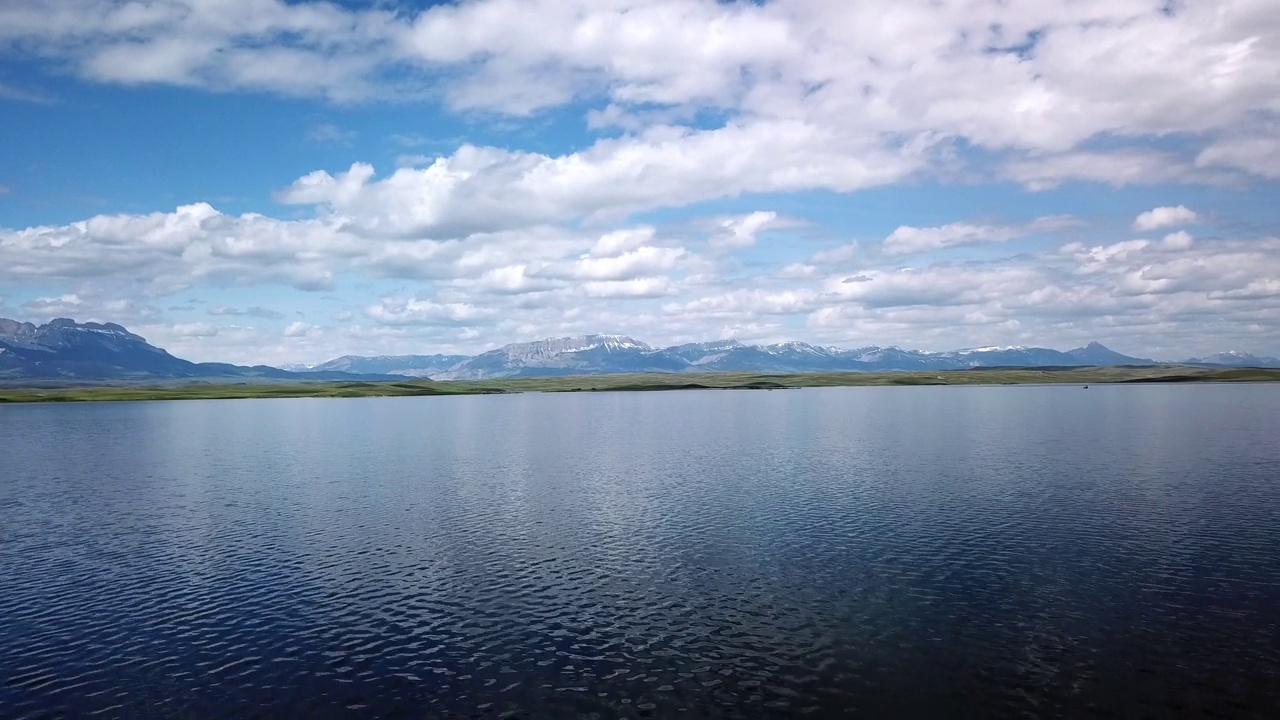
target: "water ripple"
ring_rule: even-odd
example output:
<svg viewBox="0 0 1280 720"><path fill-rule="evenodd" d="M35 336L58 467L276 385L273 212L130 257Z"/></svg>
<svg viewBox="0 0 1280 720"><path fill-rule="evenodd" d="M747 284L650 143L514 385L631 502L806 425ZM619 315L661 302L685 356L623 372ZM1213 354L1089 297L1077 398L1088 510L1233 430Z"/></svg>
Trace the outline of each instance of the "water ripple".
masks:
<svg viewBox="0 0 1280 720"><path fill-rule="evenodd" d="M0 717L70 716L697 717L875 715L1087 717L1164 716L1272 717L1280 699L1280 447L1269 434L1280 414L1280 387L1131 387L1077 393L1059 388L866 388L770 392L148 403L0 408Z"/></svg>

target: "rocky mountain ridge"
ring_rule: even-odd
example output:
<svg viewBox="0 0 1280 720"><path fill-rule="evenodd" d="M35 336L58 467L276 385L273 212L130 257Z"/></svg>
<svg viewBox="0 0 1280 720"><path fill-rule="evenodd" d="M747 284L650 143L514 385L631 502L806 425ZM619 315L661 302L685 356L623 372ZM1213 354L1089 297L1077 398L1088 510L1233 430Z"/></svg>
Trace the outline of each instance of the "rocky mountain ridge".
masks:
<svg viewBox="0 0 1280 720"><path fill-rule="evenodd" d="M299 374L264 365L248 367L222 363L194 363L174 356L114 323L78 323L71 319L59 318L42 325L0 318L0 381L118 381L183 379L190 380L225 380L248 379L265 380L388 379L395 376L380 375L366 376L334 371Z"/></svg>
<svg viewBox="0 0 1280 720"><path fill-rule="evenodd" d="M115 323L79 323L63 317L42 325L0 318L0 381L120 381L165 379L282 380L389 380L408 376L441 380L612 373L749 371L779 373L838 371L926 371L988 367L1043 367L1159 364L1154 360L1123 355L1096 342L1067 351L1023 346L985 347L946 351L916 351L893 346L867 346L849 349L792 341L763 345L728 339L659 347L622 335L585 335L511 344L472 356L452 354L377 356L346 355L316 366L249 367L220 363L196 363L178 358ZM1182 361L1196 365L1280 367L1280 359L1230 352Z"/></svg>
<svg viewBox="0 0 1280 720"><path fill-rule="evenodd" d="M731 339L658 347L624 335L587 335L511 344L473 356L398 356L397 363L419 367L411 373L393 371L373 357L367 365L360 356L347 356L303 370L379 371L441 380L498 378L542 375L595 374L650 372L695 372L736 371L781 372L932 370L1020 366L1045 367L1161 364L1155 360L1124 355L1096 342L1066 351L1026 346L981 347L947 351L915 351L893 346L871 346L849 349L791 341L765 345L750 345ZM1280 359L1249 356L1262 366L1280 367ZM443 358L456 358L456 362L446 367ZM1209 361L1185 361L1214 365Z"/></svg>

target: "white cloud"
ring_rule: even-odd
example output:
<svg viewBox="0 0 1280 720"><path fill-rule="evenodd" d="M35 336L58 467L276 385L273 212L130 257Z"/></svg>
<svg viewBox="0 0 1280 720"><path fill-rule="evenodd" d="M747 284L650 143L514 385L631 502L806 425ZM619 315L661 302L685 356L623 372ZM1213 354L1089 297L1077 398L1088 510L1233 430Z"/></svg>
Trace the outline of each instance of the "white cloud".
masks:
<svg viewBox="0 0 1280 720"><path fill-rule="evenodd" d="M1195 163L1197 167L1217 167L1238 168L1261 177L1271 179L1280 178L1280 139L1276 139L1280 128L1272 128L1269 135L1257 137L1234 137L1216 141L1205 148L1196 156Z"/></svg>
<svg viewBox="0 0 1280 720"><path fill-rule="evenodd" d="M288 324L283 331L283 337L290 338L305 337L314 333L320 330L318 326L302 321L295 321Z"/></svg>
<svg viewBox="0 0 1280 720"><path fill-rule="evenodd" d="M571 264L556 266L547 266L539 271L539 275L581 280L606 281L627 280L659 272L671 270L688 252L682 248L643 246L618 255L607 257L584 256Z"/></svg>
<svg viewBox="0 0 1280 720"><path fill-rule="evenodd" d="M828 188L845 191L893 182L924 166L928 149L908 146L884 148L865 143L850 144L818 126L792 121L754 122L703 131L672 127L651 128L641 136L600 140L585 150L558 156L467 145L423 168L401 167L384 179L376 180L373 166L359 162L335 175L319 170L297 180L277 195L282 203L324 206L368 232L405 236L438 237L586 218L620 218L632 212L754 192Z"/></svg>
<svg viewBox="0 0 1280 720"><path fill-rule="evenodd" d="M1132 226L1135 231L1148 231L1173 226L1189 224L1198 221L1198 214L1183 205L1166 207L1157 207L1139 214L1135 219Z"/></svg>
<svg viewBox="0 0 1280 720"><path fill-rule="evenodd" d="M467 326L482 323L494 313L490 310L462 302L440 303L428 300L393 298L383 298L379 304L370 306L365 311L368 316L380 323L390 325L458 325Z"/></svg>
<svg viewBox="0 0 1280 720"><path fill-rule="evenodd" d="M1004 177L1015 181L1034 191L1048 190L1068 181L1083 181L1100 182L1119 187L1136 184L1170 182L1195 182L1214 183L1221 182L1226 178L1221 174L1201 169L1174 155L1140 149L1125 148L1105 152L1095 151L1071 151L1058 153L1015 156L1005 162L1000 171Z"/></svg>
<svg viewBox="0 0 1280 720"><path fill-rule="evenodd" d="M963 223L955 223L942 226L921 228L909 226L900 226L884 240L883 245L885 252L891 255L913 253L939 249L952 246L1002 242L1018 236L1018 231L1014 228Z"/></svg>
<svg viewBox="0 0 1280 720"><path fill-rule="evenodd" d="M78 294L70 293L54 297L41 297L30 300L23 304L23 308L30 316L41 319L72 315L83 309L84 303Z"/></svg>
<svg viewBox="0 0 1280 720"><path fill-rule="evenodd" d="M678 285L668 278L664 277L643 277L624 280L604 281L590 281L583 284L583 291L589 298L654 298L672 295L677 291Z"/></svg>
<svg viewBox="0 0 1280 720"><path fill-rule="evenodd" d="M476 278L456 279L447 282L447 286L460 291L464 294L516 295L543 292L563 287L563 283L534 274L530 274L529 265L519 264L493 268L484 272Z"/></svg>
<svg viewBox="0 0 1280 720"><path fill-rule="evenodd" d="M1098 328L1154 346L1215 338L1275 343L1275 240L1266 236L1199 240L1182 231L1145 241L1081 230L1088 240L992 263L937 264L926 252L1057 232L1069 221L1052 217L1026 224L971 220L925 228L908 215L882 245L771 243L745 261L726 255L789 221L771 210L665 225L660 211L629 222L634 214L723 200L711 213L797 205L751 195L822 190L845 193L907 181L1002 179L1040 190L1066 183L1257 183L1276 178L1280 51L1273 0L1161 3L1144 0L1053 0L1031 3L914 0L723 2L704 0L477 0L419 10L359 9L324 2L168 0L150 3L33 0L0 4L0 52L91 81L314 96L337 102L420 102L490 118L566 105L596 134L553 151L521 150L517 134L488 147L412 134L379 137L415 152L379 175L369 162L307 173L278 193L296 219L227 214L201 202L158 213L102 215L74 223L0 230L0 283L33 318L56 312L140 322L182 351L282 357L290 352L419 350L425 345L474 349L518 337L624 328L658 341L733 332L761 340L812 331L812 340L960 344L1086 337ZM156 297L209 288L236 288L197 318L255 317L262 328L219 325L215 342L189 333L193 322L168 322L151 304ZM284 323L285 299L238 295L282 284L301 290L337 290L345 300L306 316L344 318L350 329ZM1190 223L1177 206L1144 212L1133 226L1143 232ZM324 124L313 128L316 141L350 142L350 131ZM688 238L678 233L711 222L711 236Z"/></svg>
<svg viewBox="0 0 1280 720"><path fill-rule="evenodd" d="M655 238L656 232L652 226L641 226L610 232L602 235L590 250L590 254L595 257L615 257L648 244Z"/></svg>
<svg viewBox="0 0 1280 720"><path fill-rule="evenodd" d="M728 218L721 220L717 233L712 236L709 245L712 250L723 251L739 249L751 246L755 244L757 234L763 230L776 225L778 220L778 213L771 211L756 211L743 216Z"/></svg>
<svg viewBox="0 0 1280 720"><path fill-rule="evenodd" d="M676 244L652 224L590 231L545 226L435 240L364 234L337 216L298 220L226 215L209 206L193 204L165 214L101 216L68 225L0 231L0 280L8 287L40 286L61 289L17 301L24 319L72 318L121 322L145 330L194 358L277 362L299 359L298 353L433 352L442 346L472 352L516 339L596 331L624 331L654 342L706 339L729 327L761 340L799 339L852 346L893 342L936 348L986 344L1047 344L1117 338L1150 355L1164 347L1187 355L1232 345L1276 353L1280 334L1251 328L1280 327L1280 304L1272 280L1280 275L1280 240L1263 235L1198 241L1183 230L1156 239L1074 242L985 262L940 262L923 254L911 255L860 251L851 243L821 252L810 263L794 262L797 249L761 266L718 265ZM1071 217L1049 216L1021 224L964 222L897 233L893 243L935 248L1074 227ZM272 287L310 277L333 278L346 307L333 306L290 324L273 307L290 307ZM219 284L236 288L238 306L173 307L169 312L201 314L168 320L153 304L156 298ZM263 326L244 330L208 318L259 317ZM315 319L343 316L341 332ZM393 335L357 335L373 327L399 331ZM1106 236L1095 228L1081 228L1090 237Z"/></svg>
<svg viewBox="0 0 1280 720"><path fill-rule="evenodd" d="M160 315L159 311L144 301L86 289L82 291L59 295L33 298L20 305L25 319L44 321L60 317L67 317L83 321L133 323L152 321Z"/></svg>
<svg viewBox="0 0 1280 720"><path fill-rule="evenodd" d="M38 226L15 231L0 228L0 278L30 281L85 278L112 278L124 287L144 287L163 294L199 284L236 285L280 281L301 289L316 290L332 287L332 274L321 257L357 256L362 250L356 240L322 221L282 221L254 214L228 217L203 202L178 208L173 212L142 215L103 215L62 226Z"/></svg>
<svg viewBox="0 0 1280 720"><path fill-rule="evenodd" d="M209 338L216 337L219 333L219 328L209 323L199 322L193 323L181 323L173 325L171 329L171 333L176 336L184 338Z"/></svg>
<svg viewBox="0 0 1280 720"><path fill-rule="evenodd" d="M653 189L669 183L668 203L728 179L724 194L803 187L845 190L893 181L928 166L921 156L955 141L1004 155L1006 175L1037 188L1077 178L1120 184L1167 179L1199 181L1242 171L1268 176L1273 170L1252 149L1274 150L1264 120L1278 112L1280 48L1275 42L1272 0L1190 2L1171 7L1145 0L1016 3L868 0L855 6L833 0L779 0L768 3L714 3L703 0L479 0L412 11L265 0L229 4L184 0L147 4L106 4L89 0L34 0L0 7L0 48L16 49L96 81L317 95L341 102L371 99L443 100L449 107L519 114L585 100L591 125L621 127L630 135L587 156L554 158L596 169L561 195L561 204L599 179L594 196L639 180L640 189L616 202L622 209L654 206ZM1199 148L1197 163L1145 150L1134 139L1177 135ZM562 177L571 168L546 165L535 156L502 159L509 172ZM719 128L671 130L695 117L698 109L712 109L728 119ZM1255 139L1239 139L1237 129L1264 123ZM1109 138L1114 150L1088 149L1094 138ZM641 156L653 162L652 174L633 161ZM776 163L763 161L774 146Z"/></svg>
<svg viewBox="0 0 1280 720"><path fill-rule="evenodd" d="M1075 219L1068 216L1045 216L1023 225L976 224L967 222L960 222L934 227L900 226L884 239L883 246L884 252L889 255L898 255L925 252L951 247L998 243L1035 234L1056 231L1079 224ZM829 256L834 258L843 256L836 253Z"/></svg>

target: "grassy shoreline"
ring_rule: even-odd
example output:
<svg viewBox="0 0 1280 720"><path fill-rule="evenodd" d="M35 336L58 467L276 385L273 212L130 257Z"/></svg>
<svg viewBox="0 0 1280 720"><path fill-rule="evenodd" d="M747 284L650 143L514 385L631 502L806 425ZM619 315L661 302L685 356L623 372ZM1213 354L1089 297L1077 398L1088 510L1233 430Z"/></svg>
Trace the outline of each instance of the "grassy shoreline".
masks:
<svg viewBox="0 0 1280 720"><path fill-rule="evenodd" d="M783 374L740 372L697 374L648 374L533 377L467 381L407 380L378 382L316 382L215 383L203 382L134 384L130 385L0 386L0 403L121 401L148 400L328 397L388 397L517 393L528 392L670 391L692 389L777 389L846 386L997 385L1219 382L1280 382L1280 369L1236 368L1208 368L1184 366L1121 366L1080 368L993 368L919 372L844 372Z"/></svg>

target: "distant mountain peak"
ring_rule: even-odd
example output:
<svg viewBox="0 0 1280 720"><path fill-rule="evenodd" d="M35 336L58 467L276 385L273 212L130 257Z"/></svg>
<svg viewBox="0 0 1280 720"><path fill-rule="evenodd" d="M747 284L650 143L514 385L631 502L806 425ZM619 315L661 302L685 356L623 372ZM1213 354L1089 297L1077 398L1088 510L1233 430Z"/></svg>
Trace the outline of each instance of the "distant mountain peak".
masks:
<svg viewBox="0 0 1280 720"><path fill-rule="evenodd" d="M22 322L6 318L0 318L0 339L7 338L17 338L28 337L34 334L37 330L37 326L28 322Z"/></svg>
<svg viewBox="0 0 1280 720"><path fill-rule="evenodd" d="M242 377L269 378L294 378L305 377L267 366L244 367L220 363L195 363L175 357L116 323L77 322L68 318L58 318L39 326L0 318L0 379L89 380L178 379ZM346 380L360 377L348 374L333 374Z"/></svg>
<svg viewBox="0 0 1280 720"><path fill-rule="evenodd" d="M766 352L775 353L805 353L821 355L828 354L827 350L802 341L786 341L763 346L763 348Z"/></svg>
<svg viewBox="0 0 1280 720"><path fill-rule="evenodd" d="M1102 365L1143 364L1155 364L1154 360L1143 358L1134 358L1115 351L1097 341L1091 341L1087 345L1067 351L1065 354L1076 360L1085 364Z"/></svg>
<svg viewBox="0 0 1280 720"><path fill-rule="evenodd" d="M957 352L964 353L982 353L1001 352L1020 351L1029 349L1025 346L1017 345L1010 345L1008 346L987 346L963 349Z"/></svg>
<svg viewBox="0 0 1280 720"><path fill-rule="evenodd" d="M692 349L696 348L707 349L735 348L744 347L743 343L735 339L729 338L725 339L685 343L672 346L667 349L682 348L687 348Z"/></svg>
<svg viewBox="0 0 1280 720"><path fill-rule="evenodd" d="M1233 350L1229 350L1202 357L1195 357L1185 360L1186 364L1201 365L1220 365L1240 367L1280 367L1280 358L1258 356L1250 353Z"/></svg>
<svg viewBox="0 0 1280 720"><path fill-rule="evenodd" d="M746 371L778 373L844 371L944 370L977 367L1028 367L1156 364L1153 360L1125 356L1095 341L1070 351L1017 345L981 347L947 351L922 351L870 345L854 349L815 345L801 341L786 341L769 344L745 344L733 338L655 347L625 335L595 334L511 344L470 357L459 357L459 362L447 368L424 371L425 376L437 379L478 379L519 376L622 373Z"/></svg>
<svg viewBox="0 0 1280 720"><path fill-rule="evenodd" d="M787 373L843 371L926 371L984 367L1086 366L1152 364L1156 361L1126 356L1096 341L1068 351L1022 346L990 346L948 351L922 351L870 345L850 350L795 341L747 345L733 338L655 348L628 335L603 333L551 338L508 345L476 355L345 355L324 363L279 369L263 366L245 367L219 363L193 363L173 356L115 323L81 323L62 317L41 325L0 318L0 379L106 379L247 377L293 379L387 379L406 376L440 379L480 379L519 376L623 373L744 371ZM1184 361L1191 364L1238 366L1280 367L1280 359L1261 357L1234 350Z"/></svg>
<svg viewBox="0 0 1280 720"><path fill-rule="evenodd" d="M569 352L579 352L600 348L608 350L622 350L633 349L646 351L653 349L647 344L625 335L611 334L591 334L587 335L550 338L522 343L514 343L501 347L500 351L512 356L527 357Z"/></svg>

